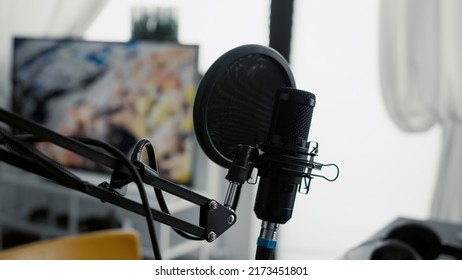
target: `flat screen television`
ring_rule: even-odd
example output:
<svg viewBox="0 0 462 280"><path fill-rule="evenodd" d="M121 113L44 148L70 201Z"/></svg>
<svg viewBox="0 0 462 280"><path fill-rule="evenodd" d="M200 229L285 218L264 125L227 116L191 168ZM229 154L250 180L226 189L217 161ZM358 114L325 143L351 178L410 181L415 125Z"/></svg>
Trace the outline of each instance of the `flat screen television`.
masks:
<svg viewBox="0 0 462 280"><path fill-rule="evenodd" d="M101 140L113 145L128 155L136 142L142 138L150 139L155 149L159 171L162 177L179 184L191 185L193 170L192 166L194 139L192 112L196 86L198 79L198 47L193 45L185 45L152 41L136 41L124 43L106 42L96 42L73 39L33 38L19 37L13 41L12 104L13 111L64 135L77 135ZM102 167L70 152L48 143L39 143L38 148L50 157L66 167L94 171L105 171Z"/></svg>

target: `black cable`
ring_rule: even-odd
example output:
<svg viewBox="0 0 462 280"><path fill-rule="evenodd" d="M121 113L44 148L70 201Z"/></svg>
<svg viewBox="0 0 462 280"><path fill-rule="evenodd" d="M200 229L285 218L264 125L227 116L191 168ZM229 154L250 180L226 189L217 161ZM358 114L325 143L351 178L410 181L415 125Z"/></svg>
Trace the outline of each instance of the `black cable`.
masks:
<svg viewBox="0 0 462 280"><path fill-rule="evenodd" d="M94 146L102 148L108 151L112 154L119 158L126 166L133 177L133 182L137 185L142 203L145 213L146 221L148 228L154 253L155 259L160 260L162 259L157 239L152 216L151 210L145 189L144 188L142 179L136 169L132 162L119 150L113 146L101 141L93 139L82 137L71 137L80 142Z"/></svg>
<svg viewBox="0 0 462 280"><path fill-rule="evenodd" d="M148 163L150 167L156 171L158 171L158 168L154 149L151 143L148 139L140 139L136 144L133 150L131 157L132 162L141 160L142 150L146 149L148 157ZM153 186L154 192L156 196L160 208L164 213L171 214L166 203L165 199L161 190ZM174 232L186 239L198 241L203 240L203 239L186 233L180 230L173 228Z"/></svg>
<svg viewBox="0 0 462 280"><path fill-rule="evenodd" d="M24 170L35 174L59 184L69 187L73 189L67 181L63 180L60 176L56 176L56 174L52 172L38 163L18 154L4 149L0 149L0 156L1 160L11 165Z"/></svg>
<svg viewBox="0 0 462 280"><path fill-rule="evenodd" d="M1 138L5 143L5 147L11 151L10 156L18 155L23 157L23 163L27 166L23 167L29 170L34 169L29 166L34 162L37 168L36 174L43 176L49 179L74 188L77 188L83 184L82 180L64 168L58 163L45 156L33 147L25 144L24 142L20 141L10 133L0 128L0 134ZM13 164L19 167L17 164Z"/></svg>

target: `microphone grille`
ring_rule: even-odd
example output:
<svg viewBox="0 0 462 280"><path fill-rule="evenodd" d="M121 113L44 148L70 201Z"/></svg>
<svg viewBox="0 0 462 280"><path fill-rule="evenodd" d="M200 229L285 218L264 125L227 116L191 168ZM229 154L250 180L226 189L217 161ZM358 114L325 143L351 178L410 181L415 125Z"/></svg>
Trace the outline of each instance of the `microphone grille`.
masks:
<svg viewBox="0 0 462 280"><path fill-rule="evenodd" d="M301 139L307 141L310 128L313 111L315 104L315 95L309 92L304 91L292 88L282 88L277 91L273 119L273 130L271 133L273 138L276 136L278 140L286 144L290 144L290 142L297 142Z"/></svg>

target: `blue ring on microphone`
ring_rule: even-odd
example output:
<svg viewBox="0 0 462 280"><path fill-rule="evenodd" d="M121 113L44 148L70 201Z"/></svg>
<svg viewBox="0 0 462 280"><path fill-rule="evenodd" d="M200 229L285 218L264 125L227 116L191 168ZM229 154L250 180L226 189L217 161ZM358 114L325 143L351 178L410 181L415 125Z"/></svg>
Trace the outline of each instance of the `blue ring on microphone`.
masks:
<svg viewBox="0 0 462 280"><path fill-rule="evenodd" d="M259 237L257 241L257 245L260 247L268 248L269 249L275 249L276 247L277 241L275 240L269 240Z"/></svg>

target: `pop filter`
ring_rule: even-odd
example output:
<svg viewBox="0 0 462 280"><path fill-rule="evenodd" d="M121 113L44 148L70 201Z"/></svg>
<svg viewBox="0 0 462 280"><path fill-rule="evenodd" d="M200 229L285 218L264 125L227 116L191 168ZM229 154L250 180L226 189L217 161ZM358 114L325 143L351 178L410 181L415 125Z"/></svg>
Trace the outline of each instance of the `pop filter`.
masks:
<svg viewBox="0 0 462 280"><path fill-rule="evenodd" d="M245 45L230 50L216 60L202 78L198 87L194 105L193 118L196 135L198 142L205 153L210 159L222 167L229 168L235 156L238 145L255 146L264 142L269 132L272 117L275 95L278 89L282 87L295 87L294 77L286 60L277 52L271 48L258 45Z"/></svg>

